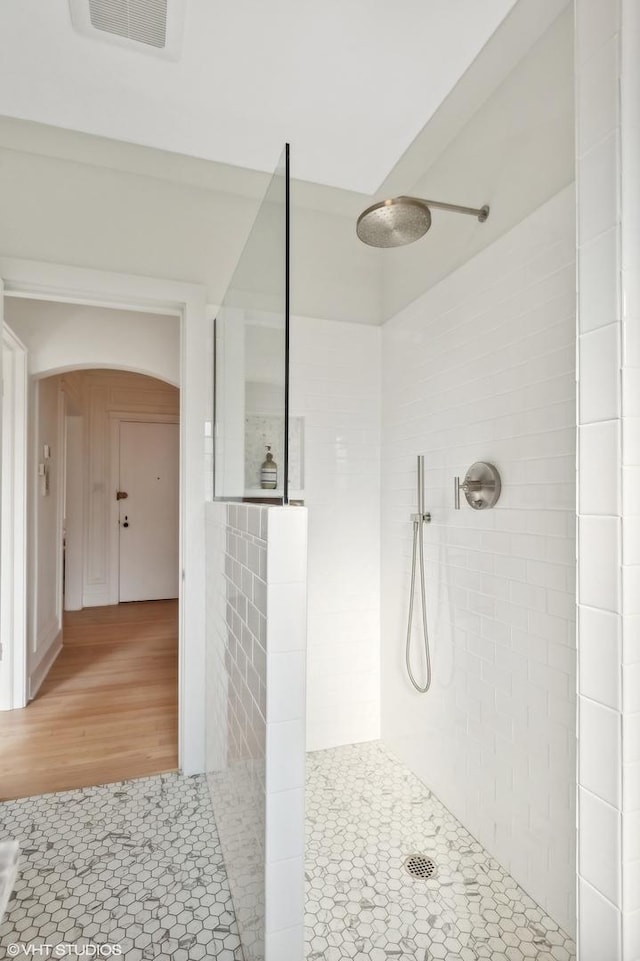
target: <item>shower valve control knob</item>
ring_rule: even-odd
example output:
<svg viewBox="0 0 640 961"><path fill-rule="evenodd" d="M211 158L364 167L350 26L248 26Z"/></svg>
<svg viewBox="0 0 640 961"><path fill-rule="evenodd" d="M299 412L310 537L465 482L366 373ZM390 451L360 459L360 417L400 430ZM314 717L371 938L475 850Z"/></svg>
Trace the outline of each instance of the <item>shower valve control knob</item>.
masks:
<svg viewBox="0 0 640 961"><path fill-rule="evenodd" d="M458 475L454 479L454 506L457 511L461 508L460 492L462 490L468 503L474 510L482 510L494 507L500 497L501 489L501 480L498 472L494 465L486 462L475 462L468 470L461 484Z"/></svg>
<svg viewBox="0 0 640 961"><path fill-rule="evenodd" d="M479 481L471 481L466 479L461 486L461 489L466 493L464 494L481 491L483 484Z"/></svg>

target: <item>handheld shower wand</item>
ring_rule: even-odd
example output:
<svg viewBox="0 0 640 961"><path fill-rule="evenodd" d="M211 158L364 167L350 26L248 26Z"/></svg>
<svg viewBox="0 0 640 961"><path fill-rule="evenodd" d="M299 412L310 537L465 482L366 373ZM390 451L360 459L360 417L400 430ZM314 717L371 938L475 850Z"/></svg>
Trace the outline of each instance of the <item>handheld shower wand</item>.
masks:
<svg viewBox="0 0 640 961"><path fill-rule="evenodd" d="M420 693L426 693L430 688L432 675L428 631L426 591L424 560L423 526L431 520L430 514L424 511L424 458L422 454L417 456L417 490L418 512L411 515L413 526L412 564L405 658L408 675L413 686ZM411 636L415 595L416 563L419 559L421 606L426 672L425 685L420 685L414 676L411 664Z"/></svg>

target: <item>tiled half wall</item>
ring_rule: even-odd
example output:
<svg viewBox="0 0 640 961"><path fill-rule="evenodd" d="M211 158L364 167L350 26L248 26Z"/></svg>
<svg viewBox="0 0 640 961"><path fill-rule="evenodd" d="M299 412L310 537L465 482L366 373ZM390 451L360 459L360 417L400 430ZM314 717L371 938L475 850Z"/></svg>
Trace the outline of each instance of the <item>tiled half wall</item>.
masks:
<svg viewBox="0 0 640 961"><path fill-rule="evenodd" d="M304 898L304 794L307 511L303 508L215 503L207 504L206 534L207 544L207 773L246 961L302 961Z"/></svg>

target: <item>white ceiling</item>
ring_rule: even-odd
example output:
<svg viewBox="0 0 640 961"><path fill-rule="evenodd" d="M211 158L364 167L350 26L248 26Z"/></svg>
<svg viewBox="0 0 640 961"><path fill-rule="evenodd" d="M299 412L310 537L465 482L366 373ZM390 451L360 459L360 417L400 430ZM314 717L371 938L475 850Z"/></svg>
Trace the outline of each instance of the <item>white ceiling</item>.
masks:
<svg viewBox="0 0 640 961"><path fill-rule="evenodd" d="M323 4L306 0L187 0L182 55L176 63L80 35L71 27L68 0L4 0L0 5L0 113L257 170L273 169L285 139L292 143L293 173L297 179L373 194L482 48L517 0L326 0Z"/></svg>

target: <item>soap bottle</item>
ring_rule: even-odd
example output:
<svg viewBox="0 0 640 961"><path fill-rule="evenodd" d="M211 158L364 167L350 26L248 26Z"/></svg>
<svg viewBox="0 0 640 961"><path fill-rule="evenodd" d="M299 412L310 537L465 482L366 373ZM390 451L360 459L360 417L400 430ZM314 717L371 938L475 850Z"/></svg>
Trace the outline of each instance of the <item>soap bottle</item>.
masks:
<svg viewBox="0 0 640 961"><path fill-rule="evenodd" d="M276 488L277 484L277 464L274 462L271 448L268 444L265 449L266 453L265 461L262 463L260 473L261 488L272 490Z"/></svg>

